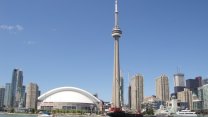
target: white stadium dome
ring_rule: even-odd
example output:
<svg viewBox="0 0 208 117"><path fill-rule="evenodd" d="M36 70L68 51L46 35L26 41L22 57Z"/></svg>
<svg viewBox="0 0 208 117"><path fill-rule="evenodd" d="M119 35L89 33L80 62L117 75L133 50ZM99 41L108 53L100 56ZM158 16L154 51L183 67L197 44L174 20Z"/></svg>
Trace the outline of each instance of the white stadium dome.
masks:
<svg viewBox="0 0 208 117"><path fill-rule="evenodd" d="M100 100L88 92L84 90L74 87L60 87L51 90L43 94L39 97L38 98L39 103L38 104L38 109L46 109L47 107L47 110L60 109L66 108L67 107L74 106L75 109L79 108L79 109L84 107L89 109L90 105L98 106L98 105L100 102Z"/></svg>

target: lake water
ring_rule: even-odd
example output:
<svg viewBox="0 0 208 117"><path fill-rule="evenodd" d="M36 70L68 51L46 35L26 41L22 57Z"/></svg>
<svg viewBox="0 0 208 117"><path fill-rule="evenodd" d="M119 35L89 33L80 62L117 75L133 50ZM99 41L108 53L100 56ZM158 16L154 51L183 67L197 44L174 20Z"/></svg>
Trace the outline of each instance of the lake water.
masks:
<svg viewBox="0 0 208 117"><path fill-rule="evenodd" d="M37 115L24 115L20 114L22 115L18 114L0 114L0 117L37 117Z"/></svg>

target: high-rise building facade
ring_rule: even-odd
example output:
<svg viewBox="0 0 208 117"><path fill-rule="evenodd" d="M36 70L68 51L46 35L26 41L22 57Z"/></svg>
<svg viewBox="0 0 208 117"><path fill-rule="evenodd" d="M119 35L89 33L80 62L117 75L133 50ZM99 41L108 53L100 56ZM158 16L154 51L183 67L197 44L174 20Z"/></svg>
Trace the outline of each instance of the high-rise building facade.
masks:
<svg viewBox="0 0 208 117"><path fill-rule="evenodd" d="M128 90L128 107L131 108L131 85L129 83Z"/></svg>
<svg viewBox="0 0 208 117"><path fill-rule="evenodd" d="M39 89L38 94L38 98L41 94L41 91Z"/></svg>
<svg viewBox="0 0 208 117"><path fill-rule="evenodd" d="M26 101L26 95L25 90L26 92L26 88L23 84L22 88L21 95L20 103L19 104L20 109L21 108L25 107Z"/></svg>
<svg viewBox="0 0 208 117"><path fill-rule="evenodd" d="M5 88L1 87L0 87L0 107L2 108L4 104L4 98L5 92Z"/></svg>
<svg viewBox="0 0 208 117"><path fill-rule="evenodd" d="M180 92L185 90L183 89L187 87L184 86L174 86L174 93L177 94L177 92ZM176 96L177 98L177 95Z"/></svg>
<svg viewBox="0 0 208 117"><path fill-rule="evenodd" d="M202 103L202 109L206 111L207 109L208 111L208 84L206 84L198 88L198 95L200 101L201 99Z"/></svg>
<svg viewBox="0 0 208 117"><path fill-rule="evenodd" d="M26 109L37 109L37 101L39 89L37 84L33 83L31 83L27 86L26 93Z"/></svg>
<svg viewBox="0 0 208 117"><path fill-rule="evenodd" d="M185 85L184 74L182 73L177 73L175 74L174 75L174 92L176 95L175 95L177 99L177 91L178 92L184 91Z"/></svg>
<svg viewBox="0 0 208 117"><path fill-rule="evenodd" d="M185 86L184 74L182 73L178 73L174 74L174 86Z"/></svg>
<svg viewBox="0 0 208 117"><path fill-rule="evenodd" d="M161 75L160 77L156 78L155 82L156 84L156 97L162 100L163 101L168 101L169 99L169 81L167 76L165 75Z"/></svg>
<svg viewBox="0 0 208 117"><path fill-rule="evenodd" d="M181 101L182 102L187 104L187 107L185 107L191 110L192 108L192 91L190 89L184 88L184 91L178 92L177 95L177 99Z"/></svg>
<svg viewBox="0 0 208 117"><path fill-rule="evenodd" d="M7 108L11 107L11 83L6 83L5 87L5 91L4 102L5 107Z"/></svg>
<svg viewBox="0 0 208 117"><path fill-rule="evenodd" d="M193 91L191 92L195 94L198 95L198 87L200 87L199 81L196 79L187 79L186 82L186 88L187 88L191 91Z"/></svg>
<svg viewBox="0 0 208 117"><path fill-rule="evenodd" d="M13 72L12 76L11 89L11 106L13 107L17 107L19 106L19 102L20 102L23 95L22 96L22 92L23 76L23 72L18 69L14 69Z"/></svg>
<svg viewBox="0 0 208 117"><path fill-rule="evenodd" d="M120 98L121 106L124 106L124 94L123 96L124 92L124 79L122 75L121 74L120 81Z"/></svg>
<svg viewBox="0 0 208 117"><path fill-rule="evenodd" d="M129 93L131 98L130 99L131 105L130 103L131 107L130 107L131 109L136 111L137 110L141 110L141 105L144 99L144 80L142 75L138 74L134 76L131 80L130 84L131 90L130 88L130 93Z"/></svg>
<svg viewBox="0 0 208 117"><path fill-rule="evenodd" d="M197 87L201 87L202 85L202 77L201 76L197 76L196 78L195 76L195 79L197 83Z"/></svg>

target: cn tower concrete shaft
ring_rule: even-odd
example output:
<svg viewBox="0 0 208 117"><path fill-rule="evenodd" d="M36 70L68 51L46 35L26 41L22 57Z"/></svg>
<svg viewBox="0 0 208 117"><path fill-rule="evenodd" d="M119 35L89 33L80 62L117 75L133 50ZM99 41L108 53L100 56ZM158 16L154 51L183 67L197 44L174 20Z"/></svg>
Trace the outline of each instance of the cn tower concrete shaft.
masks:
<svg viewBox="0 0 208 117"><path fill-rule="evenodd" d="M122 33L122 32L119 27L118 24L118 0L115 0L115 25L112 32L112 36L114 39L114 67L113 78L113 82L112 99L112 107L119 108L121 107L120 96L121 95L120 92L120 71L119 54L119 39Z"/></svg>

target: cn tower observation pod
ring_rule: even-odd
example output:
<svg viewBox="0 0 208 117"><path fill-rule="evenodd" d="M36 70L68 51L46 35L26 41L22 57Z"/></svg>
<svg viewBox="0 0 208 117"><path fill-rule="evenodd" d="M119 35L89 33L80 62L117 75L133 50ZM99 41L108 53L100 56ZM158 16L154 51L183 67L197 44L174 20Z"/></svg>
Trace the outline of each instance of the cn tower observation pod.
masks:
<svg viewBox="0 0 208 117"><path fill-rule="evenodd" d="M43 94L39 97L38 98L38 104L37 106L39 110L54 110L58 109L69 110L82 110L89 111L93 108L97 108L98 109L99 104L101 101L97 98L85 90L74 87L60 87L51 90Z"/></svg>

